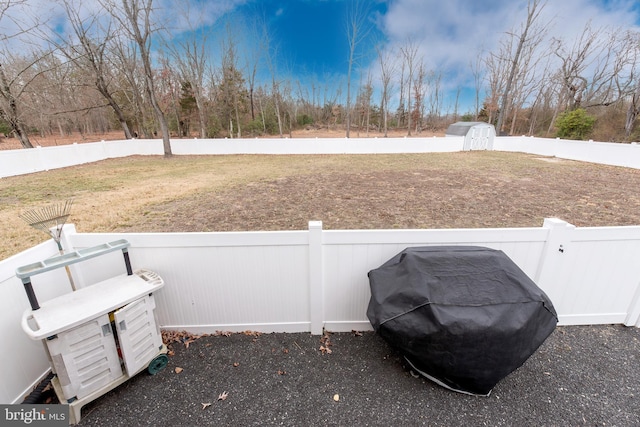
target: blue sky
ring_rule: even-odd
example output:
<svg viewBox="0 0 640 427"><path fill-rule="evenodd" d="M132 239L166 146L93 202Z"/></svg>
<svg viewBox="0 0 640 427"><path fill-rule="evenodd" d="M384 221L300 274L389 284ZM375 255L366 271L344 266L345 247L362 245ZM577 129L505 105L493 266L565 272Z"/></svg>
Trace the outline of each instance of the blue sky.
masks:
<svg viewBox="0 0 640 427"><path fill-rule="evenodd" d="M268 23L279 46L285 64L292 68L294 73L315 73L321 75L325 73L342 73L347 68L349 51L346 33L347 9L344 1L267 0L258 2L269 18ZM386 4L373 2L370 12L370 27L372 31L370 41L374 40L376 36L383 37L373 21L378 13L383 13L386 9ZM249 14L253 5L247 5L246 9Z"/></svg>
<svg viewBox="0 0 640 427"><path fill-rule="evenodd" d="M154 0L157 22L172 28L177 38L185 35L179 32L188 28L209 29L212 61L219 62L219 38L226 35L224 28L228 22L243 54L256 54L261 41L250 28L257 21L267 22L273 48L277 47L278 71L282 79L289 78L308 86L310 82L344 92L348 60L348 42L346 34L346 9L354 0L190 0L190 8L186 0ZM376 44L388 50L396 50L411 40L419 47L418 55L429 69L442 74L442 88L447 96L445 108L451 109L457 89L462 89L461 112L470 111L470 98L474 91L473 77L470 64L481 54L495 50L505 33L517 29L526 17L527 0L366 0L372 10L368 21L372 27L368 38L360 46L362 56L354 80L369 72L377 85ZM548 0L540 20L548 24L549 36L572 42L589 21L594 28L637 28L640 21L640 0ZM64 29L63 15L52 0L28 0L25 5ZM99 9L97 0L74 0L90 15Z"/></svg>
<svg viewBox="0 0 640 427"><path fill-rule="evenodd" d="M419 54L429 70L442 73L444 90L447 95L445 108L452 109L455 101L455 92L461 88L460 111L472 110L475 87L470 67L480 54L494 50L505 33L517 29L526 17L527 0L369 0L371 33L359 48L363 57L358 63L362 73L371 72L375 82L377 71L375 44L397 49L411 39L419 48ZM346 33L346 11L350 0L238 0L221 19L243 17L246 21L260 15L266 19L273 42L278 47L279 71L302 81L323 80L330 74L334 84L340 79L343 87L348 63L348 43ZM549 37L563 39L571 43L589 21L594 28L638 27L640 20L640 0L549 0L542 11L541 22L548 24Z"/></svg>

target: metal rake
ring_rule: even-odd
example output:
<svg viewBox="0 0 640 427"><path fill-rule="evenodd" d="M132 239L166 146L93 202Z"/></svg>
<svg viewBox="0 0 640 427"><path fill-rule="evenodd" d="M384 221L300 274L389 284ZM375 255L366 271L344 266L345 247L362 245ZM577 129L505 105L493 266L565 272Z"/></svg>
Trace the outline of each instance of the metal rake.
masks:
<svg viewBox="0 0 640 427"><path fill-rule="evenodd" d="M19 216L32 227L45 233L51 236L57 244L60 251L62 251L60 240L63 227L70 215L71 207L73 203L73 199L69 199L62 203L54 204L35 209L23 213Z"/></svg>
<svg viewBox="0 0 640 427"><path fill-rule="evenodd" d="M65 254L60 241L63 227L70 215L70 211L73 203L73 199L68 199L63 203L53 204L24 212L19 216L30 226L51 236L56 243L60 254ZM65 267L72 288L75 292L76 288L71 273L68 266Z"/></svg>

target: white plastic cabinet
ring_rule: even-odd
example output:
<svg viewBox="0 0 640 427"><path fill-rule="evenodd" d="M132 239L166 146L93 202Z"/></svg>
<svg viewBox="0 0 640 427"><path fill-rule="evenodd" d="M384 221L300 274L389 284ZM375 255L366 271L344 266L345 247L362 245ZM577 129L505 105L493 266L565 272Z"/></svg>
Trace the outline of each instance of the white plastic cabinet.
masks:
<svg viewBox="0 0 640 427"><path fill-rule="evenodd" d="M162 345L161 335L159 334L154 315L155 303L153 296L151 295L139 299L114 312L115 324L126 371L131 376L143 369L147 368L149 361L153 359L157 354L158 350Z"/></svg>
<svg viewBox="0 0 640 427"><path fill-rule="evenodd" d="M165 367L168 360L155 315L155 302L153 293L164 286L162 278L154 272L144 269L132 271L128 254L129 243L125 239L55 257L18 268L15 274L22 280L32 308L24 312L22 320L22 328L31 339L43 341L55 376L52 381L60 402L70 405L70 424L80 422L82 406L118 386L146 368L153 375ZM31 285L31 276L111 252L122 249L128 274L122 274L49 300L40 304Z"/></svg>
<svg viewBox="0 0 640 427"><path fill-rule="evenodd" d="M117 349L109 319L109 315L105 314L69 330L57 334L52 338L45 341L51 360L53 372L56 374L64 396L61 402L76 398L81 399L109 384L121 376L123 372L119 360Z"/></svg>

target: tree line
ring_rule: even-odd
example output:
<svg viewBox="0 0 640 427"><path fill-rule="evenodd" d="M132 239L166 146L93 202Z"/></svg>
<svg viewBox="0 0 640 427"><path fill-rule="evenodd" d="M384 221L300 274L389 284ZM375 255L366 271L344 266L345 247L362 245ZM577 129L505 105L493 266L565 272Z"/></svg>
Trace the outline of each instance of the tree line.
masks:
<svg viewBox="0 0 640 427"><path fill-rule="evenodd" d="M387 131L400 129L413 136L427 130L441 130L455 120L479 120L495 124L498 131L508 134L572 137L624 142L639 138L635 123L640 112L639 33L625 28L593 28L589 22L574 40L551 37L549 24L540 18L545 1L529 0L522 22L503 35L497 48L479 54L469 62L475 90L475 104L472 111L459 112L460 87L453 101L446 99L443 72L427 68L422 45L410 38L394 49L371 40L370 2L357 0L348 3L345 39L349 49L347 80L338 85L330 77L302 83L279 71L279 53L265 21L256 20L245 28L258 40L252 49L238 43L237 30L227 26L214 59L210 45L211 33L200 30L198 22L190 22L189 2L179 3L190 30L169 42L167 27L153 20L154 0L97 0L100 11L88 15L81 12L81 0L56 0L65 12L66 32L58 32L36 17L15 19L27 0L0 1L0 25L9 22L14 31L0 35L0 132L18 138L24 148L34 147L29 136L103 133L117 129L127 138L163 138L165 155L171 155L170 137L231 138L271 135L287 136L295 129L312 126L344 130L347 138L354 129L361 135L373 130L387 135ZM366 68L359 62L364 48L375 48L375 61ZM572 133L573 125L581 131Z"/></svg>

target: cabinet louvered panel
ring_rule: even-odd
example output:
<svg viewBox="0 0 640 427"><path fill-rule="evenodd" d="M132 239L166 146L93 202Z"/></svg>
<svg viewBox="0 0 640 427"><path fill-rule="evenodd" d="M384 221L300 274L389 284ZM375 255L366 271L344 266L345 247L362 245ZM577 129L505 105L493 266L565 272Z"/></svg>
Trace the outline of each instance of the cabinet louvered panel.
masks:
<svg viewBox="0 0 640 427"><path fill-rule="evenodd" d="M122 371L108 315L105 314L70 330L58 333L55 339L46 340L53 366L58 378L66 399L76 398L80 399L108 384L122 375Z"/></svg>
<svg viewBox="0 0 640 427"><path fill-rule="evenodd" d="M160 333L156 323L154 314L155 304L153 295L148 295L129 304L116 311L114 315L118 336L127 374L131 376L149 364L149 361L155 357L162 345L162 341Z"/></svg>

